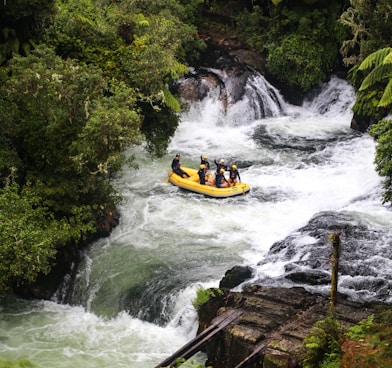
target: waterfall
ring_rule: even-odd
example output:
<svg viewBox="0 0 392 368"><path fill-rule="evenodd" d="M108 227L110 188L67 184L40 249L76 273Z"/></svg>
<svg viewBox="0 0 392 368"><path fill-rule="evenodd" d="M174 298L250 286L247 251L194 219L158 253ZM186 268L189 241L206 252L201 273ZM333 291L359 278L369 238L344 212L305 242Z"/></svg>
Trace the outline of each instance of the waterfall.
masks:
<svg viewBox="0 0 392 368"><path fill-rule="evenodd" d="M253 70L238 71L230 73L224 70L208 68L195 73L190 77L184 78L179 81L176 86L177 90L181 93L187 102L199 103L206 99L214 102L219 110L220 116L213 122L218 125L227 124L234 126L248 125L254 121L259 119L279 116L283 113L287 105L279 91L266 80L265 77L258 72Z"/></svg>

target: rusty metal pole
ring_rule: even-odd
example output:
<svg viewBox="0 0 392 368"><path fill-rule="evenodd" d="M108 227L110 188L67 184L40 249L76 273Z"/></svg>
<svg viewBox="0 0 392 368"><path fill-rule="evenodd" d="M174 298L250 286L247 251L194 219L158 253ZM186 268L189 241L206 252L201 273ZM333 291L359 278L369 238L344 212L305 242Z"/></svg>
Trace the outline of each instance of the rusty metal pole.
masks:
<svg viewBox="0 0 392 368"><path fill-rule="evenodd" d="M332 242L332 253L331 262L332 266L331 279L331 292L330 313L333 318L337 317L336 316L337 293L338 275L339 262L340 252L340 233L334 233L329 236Z"/></svg>

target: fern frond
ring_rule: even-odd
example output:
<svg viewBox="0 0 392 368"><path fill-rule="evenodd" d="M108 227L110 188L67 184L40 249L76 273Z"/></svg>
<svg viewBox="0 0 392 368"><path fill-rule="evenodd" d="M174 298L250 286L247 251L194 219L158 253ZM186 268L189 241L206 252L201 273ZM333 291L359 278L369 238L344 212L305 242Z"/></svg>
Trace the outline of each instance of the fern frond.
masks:
<svg viewBox="0 0 392 368"><path fill-rule="evenodd" d="M165 104L171 109L176 112L180 112L181 108L180 102L177 100L167 88L163 88L163 92L165 100Z"/></svg>
<svg viewBox="0 0 392 368"><path fill-rule="evenodd" d="M377 51L371 54L367 57L365 59L360 65L358 69L361 70L366 70L374 66L377 66L383 63L385 58L389 57L392 52L392 48L388 47L389 48L384 48Z"/></svg>
<svg viewBox="0 0 392 368"><path fill-rule="evenodd" d="M380 107L385 107L392 104L392 78L391 78L388 83L385 89L382 97L377 106Z"/></svg>
<svg viewBox="0 0 392 368"><path fill-rule="evenodd" d="M384 64L388 63L392 63L392 52L388 54L385 58L383 62Z"/></svg>
<svg viewBox="0 0 392 368"><path fill-rule="evenodd" d="M188 66L183 64L176 61L172 67L170 71L171 77L173 79L178 79L183 76L189 72L189 68Z"/></svg>
<svg viewBox="0 0 392 368"><path fill-rule="evenodd" d="M392 63L385 63L387 64L382 64L378 66L369 73L363 81L359 89L361 91L366 89L370 86L375 84L377 82L381 81L385 79L392 78Z"/></svg>

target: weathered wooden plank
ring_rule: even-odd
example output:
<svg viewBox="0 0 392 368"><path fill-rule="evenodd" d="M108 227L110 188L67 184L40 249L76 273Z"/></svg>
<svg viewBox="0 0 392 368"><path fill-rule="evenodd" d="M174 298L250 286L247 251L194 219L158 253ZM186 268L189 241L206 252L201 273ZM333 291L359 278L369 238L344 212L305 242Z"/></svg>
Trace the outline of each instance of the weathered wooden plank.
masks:
<svg viewBox="0 0 392 368"><path fill-rule="evenodd" d="M169 367L175 367L176 359L181 358L188 359L196 353L201 350L202 346L212 339L215 335L221 331L237 319L244 311L236 309L232 309L219 316L214 319L209 327L186 344L154 368Z"/></svg>
<svg viewBox="0 0 392 368"><path fill-rule="evenodd" d="M256 347L251 354L237 365L236 364L235 368L239 368L243 367L246 363L253 359L261 350L265 348L267 343L265 341L257 346Z"/></svg>

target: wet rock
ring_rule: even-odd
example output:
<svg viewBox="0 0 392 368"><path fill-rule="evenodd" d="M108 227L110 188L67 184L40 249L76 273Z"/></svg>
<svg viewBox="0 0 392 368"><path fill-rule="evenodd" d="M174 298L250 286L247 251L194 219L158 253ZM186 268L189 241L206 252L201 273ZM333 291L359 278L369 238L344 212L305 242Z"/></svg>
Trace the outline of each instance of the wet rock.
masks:
<svg viewBox="0 0 392 368"><path fill-rule="evenodd" d="M298 271L288 272L285 276L285 278L292 281L300 284L313 285L326 285L330 283L330 275L325 273L311 270L309 271Z"/></svg>
<svg viewBox="0 0 392 368"><path fill-rule="evenodd" d="M252 269L248 266L234 266L234 267L227 271L224 276L219 285L220 288L233 288L239 285L245 281L251 278L252 274Z"/></svg>
<svg viewBox="0 0 392 368"><path fill-rule="evenodd" d="M392 279L388 271L392 252L389 246L391 235L377 229L368 227L366 223L362 224L351 213L339 213L331 211L326 211L318 214L311 219L307 225L297 230L284 239L272 245L269 252L258 264L259 266L285 261L284 274L274 278L262 275L259 279L251 281L258 284L273 286L282 285L286 287L299 286L306 286L308 290L319 292L320 286L328 284L331 270L330 260L332 249L329 234L337 232L341 234L341 253L339 265L339 287L341 292L352 298L359 298L364 301L370 301L387 302L390 298L390 292L392 288ZM384 248L381 254L379 247Z"/></svg>

